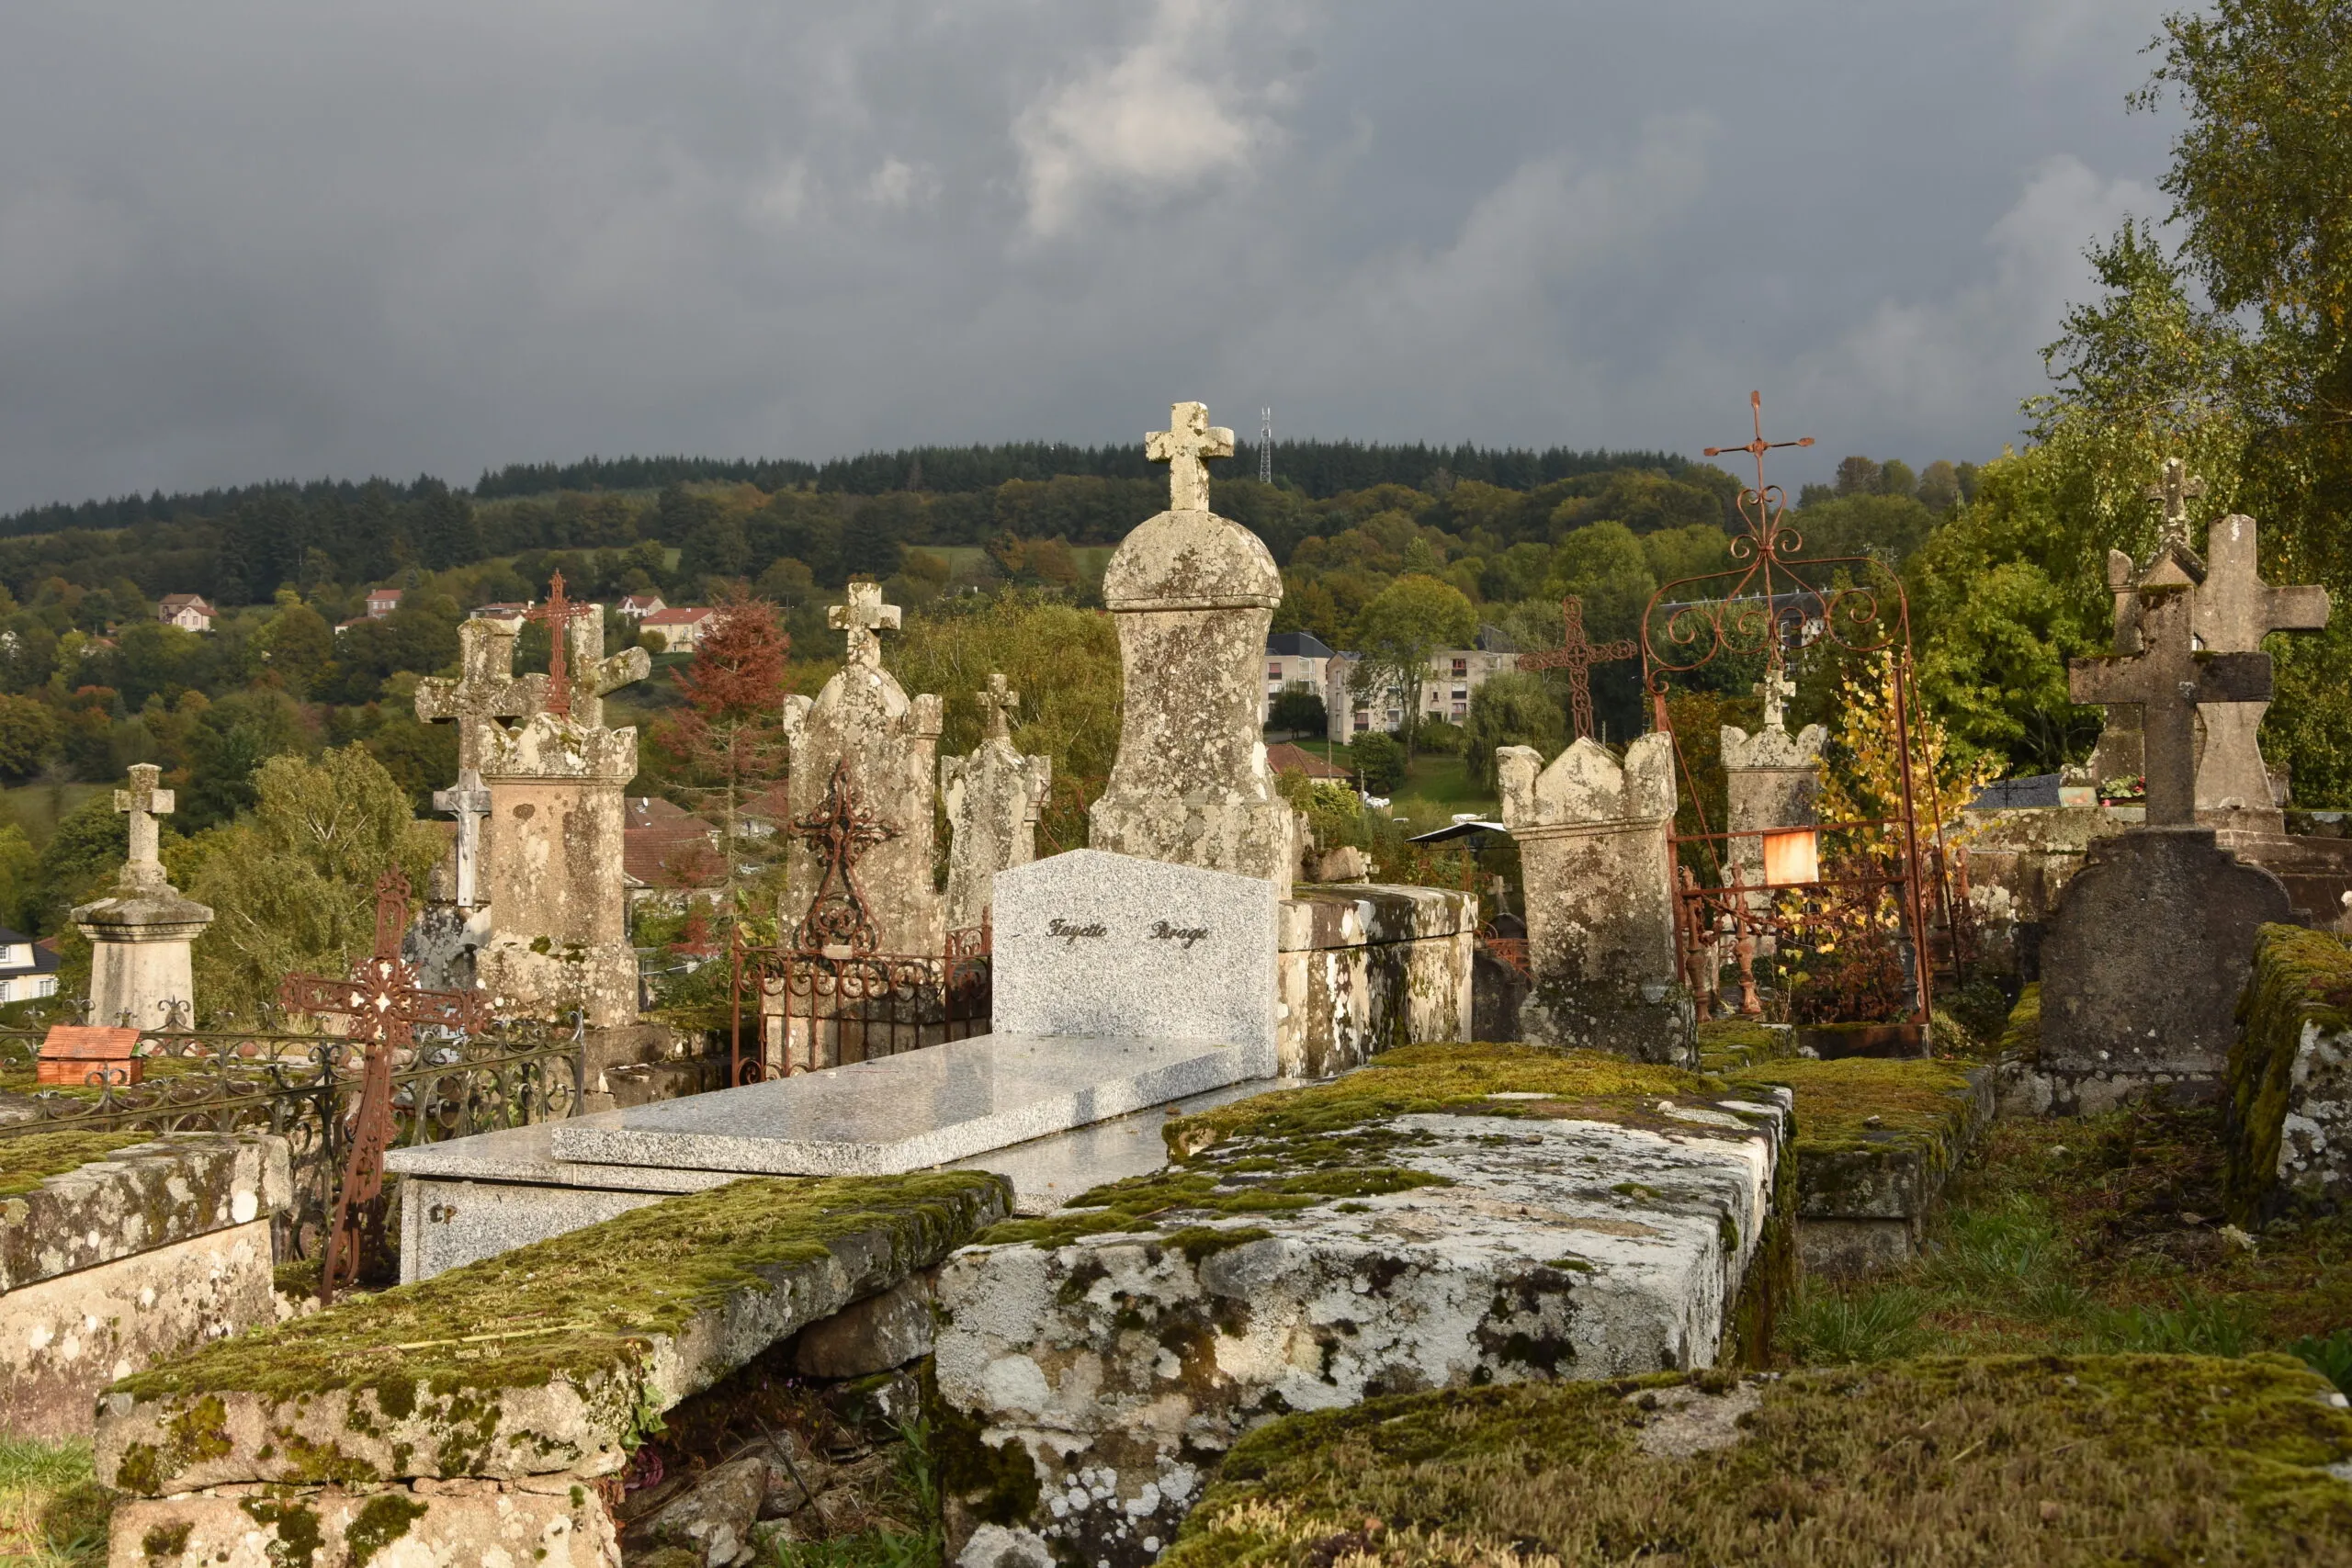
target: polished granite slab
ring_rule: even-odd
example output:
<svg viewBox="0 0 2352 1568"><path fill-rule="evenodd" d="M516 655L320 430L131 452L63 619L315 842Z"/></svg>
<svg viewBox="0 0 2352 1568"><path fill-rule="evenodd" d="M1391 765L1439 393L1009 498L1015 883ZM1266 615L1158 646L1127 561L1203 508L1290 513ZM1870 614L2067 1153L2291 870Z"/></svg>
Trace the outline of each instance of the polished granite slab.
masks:
<svg viewBox="0 0 2352 1568"><path fill-rule="evenodd" d="M1271 1074L1275 1066L1272 1043L1236 1045L1189 1040L996 1034L684 1099L575 1118L553 1126L548 1150L558 1161L742 1174L883 1175L929 1168Z"/></svg>

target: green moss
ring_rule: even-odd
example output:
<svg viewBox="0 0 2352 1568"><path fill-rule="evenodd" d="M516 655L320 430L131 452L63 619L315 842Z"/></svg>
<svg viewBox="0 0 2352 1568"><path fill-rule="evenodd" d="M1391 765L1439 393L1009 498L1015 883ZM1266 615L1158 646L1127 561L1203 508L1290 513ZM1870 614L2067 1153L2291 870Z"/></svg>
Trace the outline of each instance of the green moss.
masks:
<svg viewBox="0 0 2352 1568"><path fill-rule="evenodd" d="M315 1508L299 1502L250 1497L240 1505L249 1517L272 1530L272 1536L264 1548L274 1568L310 1568L324 1538Z"/></svg>
<svg viewBox="0 0 2352 1568"><path fill-rule="evenodd" d="M1769 1025L1758 1020L1737 1017L1705 1021L1698 1025L1697 1035L1702 1070L1720 1074L1793 1055L1795 1050L1792 1029Z"/></svg>
<svg viewBox="0 0 2352 1568"><path fill-rule="evenodd" d="M2041 1007L2040 982L2033 982L2023 987L2010 1011L1999 1042L1999 1058L2004 1061L2031 1063L2039 1061L2041 1040Z"/></svg>
<svg viewBox="0 0 2352 1568"><path fill-rule="evenodd" d="M383 1493L370 1498L344 1533L350 1568L363 1568L380 1551L404 1536L413 1523L428 1512L428 1506L402 1493Z"/></svg>
<svg viewBox="0 0 2352 1568"><path fill-rule="evenodd" d="M58 1131L0 1139L0 1198L18 1196L37 1190L44 1179L105 1158L126 1147L154 1140L153 1133L98 1133L77 1131Z"/></svg>
<svg viewBox="0 0 2352 1568"><path fill-rule="evenodd" d="M465 1392L544 1384L558 1377L578 1383L639 1367L654 1336L670 1335L735 1291L763 1282L774 1270L817 1260L846 1235L880 1229L891 1237L901 1269L918 1268L968 1238L985 1214L1004 1203L1001 1179L972 1171L864 1179L754 1179L651 1205L598 1224L314 1314L220 1342L122 1380L114 1390L142 1399L177 1399L232 1391L280 1400L332 1389L374 1389L379 1411L438 1401L432 1415L460 1447L476 1427L495 1419L494 1400L470 1398Z"/></svg>
<svg viewBox="0 0 2352 1568"><path fill-rule="evenodd" d="M984 1441L980 1422L940 1396L933 1363L927 1358L922 1364L922 1400L942 1490L978 1523L1011 1526L1026 1522L1035 1515L1042 1488L1036 1468L1019 1438L1008 1436L1000 1446Z"/></svg>
<svg viewBox="0 0 2352 1568"><path fill-rule="evenodd" d="M2246 1226L2271 1216L2290 1195L2280 1190L2277 1172L2293 1067L2307 1026L2339 1033L2352 1027L2346 1005L2352 997L2352 945L2334 934L2279 924L2266 924L2258 930L2252 976L2238 1007L2239 1033L2226 1068L2224 1196L2233 1219Z"/></svg>
<svg viewBox="0 0 2352 1568"><path fill-rule="evenodd" d="M1167 1244L1180 1250L1189 1261L1196 1265L1208 1257L1219 1252L1271 1237L1272 1233L1261 1227L1241 1227L1224 1229L1207 1226L1194 1226L1175 1232L1167 1237Z"/></svg>
<svg viewBox="0 0 2352 1568"><path fill-rule="evenodd" d="M1796 1145L1800 1165L1806 1151L1880 1147L1898 1140L1946 1140L1973 1119L1975 1101L1969 1077L1963 1070L1939 1061L1851 1057L1830 1060L1790 1059L1739 1074L1734 1083L1788 1087L1795 1093Z"/></svg>
<svg viewBox="0 0 2352 1568"><path fill-rule="evenodd" d="M1796 1299L1800 1270L1797 1235L1797 1213L1801 1179L1801 1159L1784 1158L1776 1164L1770 1205L1741 1284L1740 1292L1727 1315L1716 1359L1719 1365L1761 1367L1770 1364L1781 1310ZM1727 1250L1737 1243L1735 1235L1724 1239Z"/></svg>
<svg viewBox="0 0 2352 1568"><path fill-rule="evenodd" d="M1685 1457L1652 1456L1635 1439L1695 1393L1732 1393L1738 1380L1720 1372L1590 1382L1533 1382L1374 1399L1350 1409L1284 1417L1241 1439L1162 1562L1172 1568L1355 1562L1385 1565L1628 1562L2025 1562L2065 1568L2124 1562L2340 1565L2352 1558L2352 1486L2325 1471L2352 1455L2352 1416L2322 1404L2317 1377L2281 1356L2231 1362L2191 1357L2008 1357L1804 1371L1745 1386L1755 1402L1734 1443Z"/></svg>
<svg viewBox="0 0 2352 1568"><path fill-rule="evenodd" d="M141 1539L142 1552L151 1559L177 1557L184 1552L191 1531L191 1524L184 1519L166 1524L158 1524L146 1530Z"/></svg>

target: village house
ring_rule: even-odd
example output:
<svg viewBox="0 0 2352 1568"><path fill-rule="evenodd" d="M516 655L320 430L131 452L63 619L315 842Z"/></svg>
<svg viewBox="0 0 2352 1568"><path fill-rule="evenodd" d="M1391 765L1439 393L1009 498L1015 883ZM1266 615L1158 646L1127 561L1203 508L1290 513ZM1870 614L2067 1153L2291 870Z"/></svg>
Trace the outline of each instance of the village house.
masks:
<svg viewBox="0 0 2352 1568"><path fill-rule="evenodd" d="M163 623L198 633L209 632L216 612L202 596L192 593L175 593L164 596L157 606L157 619Z"/></svg>
<svg viewBox="0 0 2352 1568"><path fill-rule="evenodd" d="M370 590L368 595L366 615L368 619L382 619L398 609L404 592L398 587L381 587Z"/></svg>
<svg viewBox="0 0 2352 1568"><path fill-rule="evenodd" d="M658 592L640 594L632 593L624 596L617 604L616 613L621 617L640 621L645 617L663 611L667 606Z"/></svg>
<svg viewBox="0 0 2352 1568"><path fill-rule="evenodd" d="M660 634L666 652L682 652L694 650L715 618L715 611L707 607L690 606L660 609L643 616L639 623L644 631Z"/></svg>
<svg viewBox="0 0 2352 1568"><path fill-rule="evenodd" d="M17 1002L56 995L59 957L53 950L35 943L33 939L6 928L0 928L0 1003Z"/></svg>
<svg viewBox="0 0 2352 1568"><path fill-rule="evenodd" d="M492 621L512 631L519 631L531 604L526 603L492 602L476 606L469 612L472 618Z"/></svg>
<svg viewBox="0 0 2352 1568"><path fill-rule="evenodd" d="M1416 701L1419 717L1460 724L1465 720L1472 694L1492 675L1516 670L1519 656L1498 629L1482 627L1475 648L1439 649L1430 656ZM1402 728L1405 716L1401 693L1369 690L1355 678L1362 655L1340 652L1329 660L1325 687L1329 740L1343 744L1368 731L1391 732Z"/></svg>
<svg viewBox="0 0 2352 1568"><path fill-rule="evenodd" d="M724 878L718 845L718 831L711 823L659 796L639 796L627 799L623 822L623 876L631 923L644 908L673 912L682 909L693 896L718 887Z"/></svg>
<svg viewBox="0 0 2352 1568"><path fill-rule="evenodd" d="M1300 687L1320 694L1327 689L1329 664L1335 652L1317 637L1306 631L1271 634L1266 640L1267 668L1261 719L1275 699L1286 690Z"/></svg>

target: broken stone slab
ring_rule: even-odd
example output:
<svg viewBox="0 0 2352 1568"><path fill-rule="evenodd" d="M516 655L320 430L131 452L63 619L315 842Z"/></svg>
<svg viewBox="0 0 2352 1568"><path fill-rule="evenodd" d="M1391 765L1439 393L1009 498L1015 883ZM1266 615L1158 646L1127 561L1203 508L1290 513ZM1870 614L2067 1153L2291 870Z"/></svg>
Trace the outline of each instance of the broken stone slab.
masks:
<svg viewBox="0 0 2352 1568"><path fill-rule="evenodd" d="M728 1172L567 1161L556 1158L550 1147L555 1123L540 1123L388 1152L387 1168L401 1177L401 1282L407 1284L648 1206L669 1194L706 1190L740 1179ZM1251 1080L955 1162L946 1168L989 1171L1011 1182L1015 1214L1048 1214L1069 1200L1103 1183L1162 1168L1167 1157L1159 1131L1167 1116L1205 1110L1269 1089L1267 1080Z"/></svg>
<svg viewBox="0 0 2352 1568"><path fill-rule="evenodd" d="M646 1517L632 1524L623 1538L632 1554L665 1548L684 1548L701 1568L725 1568L752 1544L753 1529L769 1486L769 1465L763 1457L754 1454L718 1465L697 1479L692 1486Z"/></svg>
<svg viewBox="0 0 2352 1568"><path fill-rule="evenodd" d="M1994 1114L1994 1072L1946 1062L1851 1057L1833 1060L1789 1059L1764 1063L1737 1074L1735 1085L1764 1091L1783 1087L1794 1094L1793 1168L1795 1175L1798 1254L1804 1272L1854 1277L1898 1266L1918 1255L1928 1217Z"/></svg>
<svg viewBox="0 0 2352 1568"><path fill-rule="evenodd" d="M998 1033L659 1104L575 1118L555 1124L549 1145L557 1158L576 1162L756 1173L840 1175L896 1173L931 1168L1272 1073L1272 1043L1254 1047L1193 1039L1027 1036Z"/></svg>
<svg viewBox="0 0 2352 1568"><path fill-rule="evenodd" d="M1730 1097L1720 1080L1602 1055L1515 1046L1404 1047L1348 1077L1171 1122L1167 1137L1181 1163L1162 1174L1104 1188L1048 1219L1000 1225L941 1269L935 1362L949 1473L981 1478L948 1499L951 1551L992 1525L1026 1561L1146 1562L1197 1499L1217 1456L1245 1431L1286 1411L1341 1407L1376 1393L1544 1377L1598 1377L1710 1364L1755 1332L1787 1260L1780 1159L1789 1123L1783 1102Z"/></svg>
<svg viewBox="0 0 2352 1568"><path fill-rule="evenodd" d="M105 1134L63 1131L23 1135L0 1145L0 1292L250 1222L283 1208L291 1201L288 1144L284 1138L264 1134ZM29 1186L11 1192L10 1172L22 1172Z"/></svg>
<svg viewBox="0 0 2352 1568"><path fill-rule="evenodd" d="M904 1365L931 1353L933 1342L933 1285L929 1277L918 1275L855 1304L803 1331L794 1346L795 1368L804 1376L835 1380L855 1379Z"/></svg>
<svg viewBox="0 0 2352 1568"><path fill-rule="evenodd" d="M604 1504L589 1487L577 1483L548 1491L481 1488L421 1495L401 1489L356 1490L338 1487L283 1496L191 1495L163 1499L133 1499L117 1505L109 1526L108 1568L368 1568L477 1565L481 1568L617 1568L621 1553Z"/></svg>
<svg viewBox="0 0 2352 1568"><path fill-rule="evenodd" d="M1002 1183L981 1173L946 1173L856 1180L751 1180L670 1200L572 1234L198 1351L119 1382L102 1397L95 1444L96 1471L105 1484L148 1496L243 1482L356 1485L409 1477L592 1477L613 1472L660 1414L794 1333L934 1263L1007 1209Z"/></svg>

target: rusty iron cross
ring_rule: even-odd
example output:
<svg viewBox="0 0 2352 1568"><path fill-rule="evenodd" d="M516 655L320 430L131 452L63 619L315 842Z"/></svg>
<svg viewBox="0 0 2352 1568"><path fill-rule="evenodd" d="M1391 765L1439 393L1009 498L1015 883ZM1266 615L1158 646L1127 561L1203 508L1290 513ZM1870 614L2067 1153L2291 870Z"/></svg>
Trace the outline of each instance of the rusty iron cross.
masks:
<svg viewBox="0 0 2352 1568"><path fill-rule="evenodd" d="M1570 595L1562 601L1564 618L1564 641L1561 647L1521 656L1518 667L1527 670L1564 669L1567 676L1577 739L1589 739L1595 724L1589 682L1590 670L1598 663L1631 659L1638 655L1637 646L1631 638L1592 643L1586 635L1580 597Z"/></svg>
<svg viewBox="0 0 2352 1568"><path fill-rule="evenodd" d="M873 953L880 939L855 877L855 863L870 850L899 835L899 829L877 819L865 808L846 758L836 762L821 806L791 823L792 836L813 849L822 863L820 883L795 936L801 950L840 955Z"/></svg>
<svg viewBox="0 0 2352 1568"><path fill-rule="evenodd" d="M1713 457L1735 451L1744 451L1751 454L1756 463L1757 479L1753 490L1760 502L1766 491L1763 462L1765 454L1770 450L1784 447L1809 447L1815 444L1815 438L1809 436L1789 441L1769 442L1762 435L1760 421L1760 390L1751 390L1751 407L1754 434L1751 442L1734 446L1710 447L1703 449L1703 456Z"/></svg>
<svg viewBox="0 0 2352 1568"><path fill-rule="evenodd" d="M356 1278L366 1236L380 1227L383 1160L393 1133L391 1073L394 1052L413 1043L414 1028L421 1024L461 1031L478 1030L487 1020L484 998L477 993L428 990L418 986L415 969L400 955L408 919L410 886L403 874L396 868L385 872L377 884L377 926L374 951L344 978L291 974L281 982L279 1003L286 1010L349 1020L347 1037L366 1042L360 1096L351 1128L351 1145L339 1187L319 1286L322 1303Z"/></svg>
<svg viewBox="0 0 2352 1568"><path fill-rule="evenodd" d="M526 618L546 624L549 627L550 646L547 686L542 710L561 718L571 716L572 692L569 676L567 647L570 624L581 615L595 613L594 604L571 601L565 597L563 574L559 570L552 574L548 598L543 606L524 612Z"/></svg>

